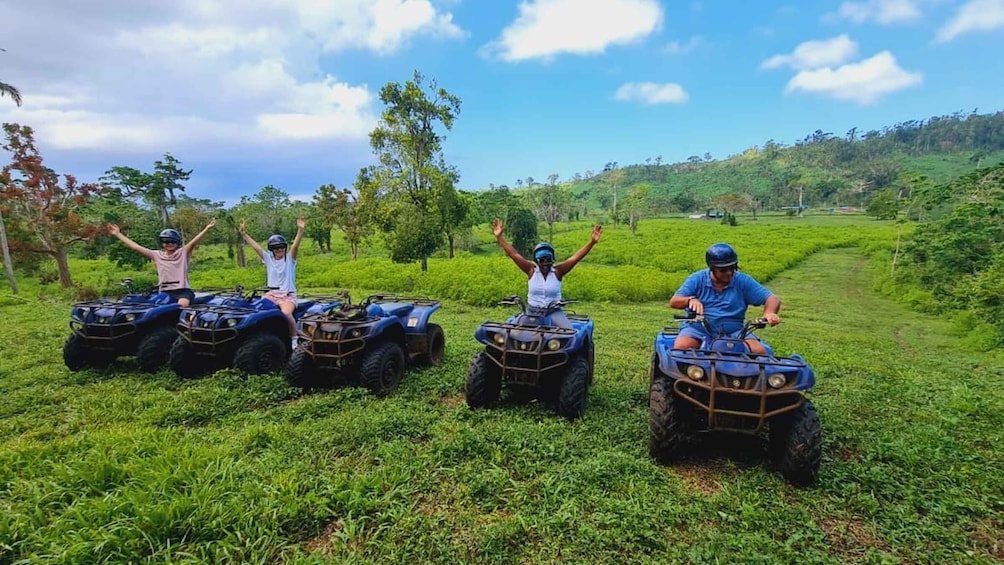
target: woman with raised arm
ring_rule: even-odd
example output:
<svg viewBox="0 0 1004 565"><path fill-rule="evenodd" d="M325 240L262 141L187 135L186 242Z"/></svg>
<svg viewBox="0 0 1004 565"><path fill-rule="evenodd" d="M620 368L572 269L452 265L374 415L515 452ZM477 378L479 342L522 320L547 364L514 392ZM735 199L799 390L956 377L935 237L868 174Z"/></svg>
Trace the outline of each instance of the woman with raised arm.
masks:
<svg viewBox="0 0 1004 565"><path fill-rule="evenodd" d="M550 243L543 242L536 245L533 250L533 262L525 258L503 237L503 221L497 218L493 224L493 231L497 242L513 261L528 276L528 314L540 314L548 305L557 300L562 300L561 286L563 278L585 257L602 236L602 225L598 224L593 227L590 240L570 257L559 263L555 263L555 250ZM569 328L571 324L565 314L560 309L551 314L553 325Z"/></svg>
<svg viewBox="0 0 1004 565"><path fill-rule="evenodd" d="M289 324L292 347L296 348L297 340L296 322L293 315L296 305L296 295L295 276L298 252L305 230L305 220L302 216L297 219L297 231L292 245L287 249L287 241L281 234L274 234L269 237L266 244L268 253L252 238L245 232L246 222L242 220L238 228L241 236L256 252L266 267L266 285L271 289L263 296L275 303L286 316Z"/></svg>
<svg viewBox="0 0 1004 565"><path fill-rule="evenodd" d="M107 225L108 232L120 240L123 244L153 261L157 270L159 291L169 294L182 307L187 307L194 298L194 293L190 287L188 276L190 258L194 249L211 228L215 227L217 219L213 219L185 245L181 247L181 236L176 229L165 229L160 232L158 238L161 249L155 250L146 248L124 235L116 224L111 223Z"/></svg>

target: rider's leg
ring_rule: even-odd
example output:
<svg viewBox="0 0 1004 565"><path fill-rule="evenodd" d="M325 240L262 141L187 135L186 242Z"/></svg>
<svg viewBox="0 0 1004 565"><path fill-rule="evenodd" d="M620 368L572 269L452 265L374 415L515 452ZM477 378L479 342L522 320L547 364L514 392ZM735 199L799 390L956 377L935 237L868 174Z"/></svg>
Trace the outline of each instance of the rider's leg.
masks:
<svg viewBox="0 0 1004 565"><path fill-rule="evenodd" d="M700 345L700 341L693 337L681 334L677 336L673 345L673 349L697 349Z"/></svg>
<svg viewBox="0 0 1004 565"><path fill-rule="evenodd" d="M766 355L766 349L761 341L757 339L746 339L745 341L749 348L751 353L755 355Z"/></svg>
<svg viewBox="0 0 1004 565"><path fill-rule="evenodd" d="M280 309L287 318L290 330L290 338L295 341L297 336L296 327L296 323L293 314L295 307L295 303L292 301L284 301L279 305Z"/></svg>

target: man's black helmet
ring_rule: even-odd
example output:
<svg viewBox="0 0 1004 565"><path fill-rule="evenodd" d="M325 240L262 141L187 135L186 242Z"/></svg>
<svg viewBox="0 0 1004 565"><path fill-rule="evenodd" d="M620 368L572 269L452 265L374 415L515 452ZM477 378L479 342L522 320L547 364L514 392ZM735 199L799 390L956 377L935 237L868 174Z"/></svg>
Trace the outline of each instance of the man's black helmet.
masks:
<svg viewBox="0 0 1004 565"><path fill-rule="evenodd" d="M287 241L283 236L278 234L274 234L269 237L267 241L267 246L269 250L272 250L280 248L287 248Z"/></svg>
<svg viewBox="0 0 1004 565"><path fill-rule="evenodd" d="M738 265L738 256L735 250L727 243L715 243L709 247L706 253L706 262L709 268L719 267L717 268L733 267Z"/></svg>
<svg viewBox="0 0 1004 565"><path fill-rule="evenodd" d="M162 243L172 242L179 246L182 240L178 231L174 229L163 229L159 234L158 238L161 244Z"/></svg>
<svg viewBox="0 0 1004 565"><path fill-rule="evenodd" d="M549 257L553 262L556 256L552 245L545 242L541 242L536 245L533 250L533 255L534 261L540 261L544 257Z"/></svg>

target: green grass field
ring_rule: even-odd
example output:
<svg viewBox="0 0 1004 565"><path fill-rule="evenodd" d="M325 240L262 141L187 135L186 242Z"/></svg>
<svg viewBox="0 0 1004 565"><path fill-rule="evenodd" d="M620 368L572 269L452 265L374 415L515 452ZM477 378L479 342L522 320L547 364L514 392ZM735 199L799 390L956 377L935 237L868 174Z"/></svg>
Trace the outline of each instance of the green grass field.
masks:
<svg viewBox="0 0 1004 565"><path fill-rule="evenodd" d="M682 222L653 223L647 234L680 231L696 242L620 253L628 230L609 230L593 255L569 277L568 289L597 289L593 300L574 305L596 319L596 377L586 418L569 424L544 405L507 402L493 410L473 411L464 405L463 386L467 364L479 348L471 334L480 323L510 313L477 300L447 299L433 318L448 335L445 364L409 373L397 393L381 400L353 387L303 394L274 375L246 379L228 370L196 381L181 381L169 372L140 376L133 360L119 360L110 371L67 372L59 353L67 329L69 298L29 283L19 296L0 294L0 563L556 563L994 563L1004 560L1004 391L1004 358L962 351L949 321L912 312L871 290L876 272L889 266L861 250L888 249L895 227L858 222L776 232L746 224L735 229ZM662 468L647 457L647 369L654 336L672 317L663 297L640 301L615 297L606 274L626 265L651 274L674 262L698 263L708 241L731 240L782 299L784 324L761 332L781 354L801 352L816 369L817 385L811 394L824 426L824 459L816 487L795 489L769 468L758 441L724 435L707 436L676 465ZM516 268L487 250L465 258L462 269L434 259L429 270L469 274L476 267ZM303 260L303 279L343 276L354 294L381 286L352 284L351 267L308 266L309 253ZM426 277L386 263L384 278L418 292L434 287ZM568 251L585 241L585 224L555 238ZM214 265L192 274L200 285L235 269ZM780 269L759 248L799 252ZM95 263L77 278L85 281L110 279ZM229 275L236 281L261 276L250 270ZM378 272L384 260L370 256L366 268ZM517 278L506 294L526 291ZM815 230L831 234L816 245Z"/></svg>

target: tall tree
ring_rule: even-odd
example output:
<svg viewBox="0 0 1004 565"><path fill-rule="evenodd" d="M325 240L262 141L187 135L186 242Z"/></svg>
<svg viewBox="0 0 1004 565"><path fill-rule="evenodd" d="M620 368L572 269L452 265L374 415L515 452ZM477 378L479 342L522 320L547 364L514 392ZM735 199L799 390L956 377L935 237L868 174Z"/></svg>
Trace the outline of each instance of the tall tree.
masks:
<svg viewBox="0 0 1004 565"><path fill-rule="evenodd" d="M549 239L553 240L553 226L564 214L571 202L571 196L567 189L557 184L558 174L551 174L548 178L548 183L530 189L528 196L533 210L539 219L545 222L549 229Z"/></svg>
<svg viewBox="0 0 1004 565"><path fill-rule="evenodd" d="M640 220L646 213L650 206L648 200L651 189L650 185L646 183L643 183L632 186L628 191L624 200L624 212L627 218L628 224L632 235L637 235L637 227Z"/></svg>
<svg viewBox="0 0 1004 565"><path fill-rule="evenodd" d="M189 180L192 170L182 170L179 161L169 153L165 153L163 160L155 161L153 173L146 173L131 167L116 166L108 170L99 180L126 198L137 198L158 211L162 227L171 227L170 211L177 206L179 193L184 192L185 187L181 182Z"/></svg>
<svg viewBox="0 0 1004 565"><path fill-rule="evenodd" d="M21 242L25 251L40 253L50 256L56 261L60 283L64 287L72 287L72 281L67 260L67 250L73 243L90 239L98 230L98 226L85 222L79 213L80 208L103 189L99 185L90 183L78 183L74 176L67 174L62 177L44 165L42 156L35 146L32 128L6 122L3 127L5 138L2 148L12 154L12 161L0 171L0 194L9 207L12 216L24 224L27 231L32 234L34 241Z"/></svg>
<svg viewBox="0 0 1004 565"><path fill-rule="evenodd" d="M443 160L442 143L444 136L438 129L451 130L460 109L461 99L438 86L434 79L426 86L422 73L415 71L412 79L403 84L391 81L380 89L380 99L385 105L380 122L370 134L370 144L379 161L374 170L375 181L382 186L380 191L384 231L393 260L403 262L420 260L423 272L427 270L427 259L443 239L444 227L440 219L438 198L449 193L444 189L458 173Z"/></svg>
<svg viewBox="0 0 1004 565"><path fill-rule="evenodd" d="M357 175L353 191L348 189L339 189L334 185L329 184L321 186L313 198L314 202L319 209L324 223L331 228L336 228L343 232L345 240L349 245L352 260L356 260L358 256L359 245L372 233L373 225L370 212L367 208L367 202L361 202L359 195L370 193L373 188L373 179L369 168L362 168ZM372 198L367 201L372 202Z"/></svg>

